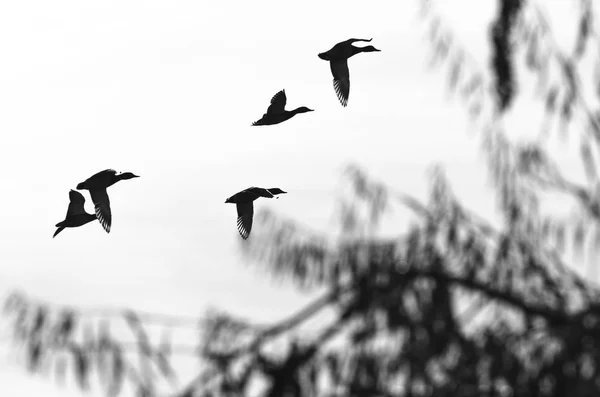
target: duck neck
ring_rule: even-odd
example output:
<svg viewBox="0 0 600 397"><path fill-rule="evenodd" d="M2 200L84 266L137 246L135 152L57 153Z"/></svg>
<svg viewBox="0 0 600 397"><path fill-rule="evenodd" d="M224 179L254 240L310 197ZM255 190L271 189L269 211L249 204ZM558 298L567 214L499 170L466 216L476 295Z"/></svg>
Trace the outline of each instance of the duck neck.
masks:
<svg viewBox="0 0 600 397"><path fill-rule="evenodd" d="M122 175L112 175L110 178L110 180L107 186L108 187L113 185L117 182L121 180L122 180Z"/></svg>
<svg viewBox="0 0 600 397"><path fill-rule="evenodd" d="M351 46L351 53L350 57L351 57L359 53L363 52L363 48L361 47L359 47Z"/></svg>

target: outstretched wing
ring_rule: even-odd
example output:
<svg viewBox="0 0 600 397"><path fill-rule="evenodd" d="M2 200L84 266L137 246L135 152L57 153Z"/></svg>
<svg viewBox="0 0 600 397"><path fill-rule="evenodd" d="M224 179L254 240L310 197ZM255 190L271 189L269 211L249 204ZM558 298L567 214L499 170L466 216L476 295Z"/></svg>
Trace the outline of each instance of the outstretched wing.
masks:
<svg viewBox="0 0 600 397"><path fill-rule="evenodd" d="M98 172L77 185L77 189L85 189L89 190L89 189L99 185L108 185L113 178L117 173L114 169L107 169L102 171Z"/></svg>
<svg viewBox="0 0 600 397"><path fill-rule="evenodd" d="M354 43L355 42L371 42L372 40L372 38L368 39L362 39L352 38L347 40L343 43L345 43L349 45Z"/></svg>
<svg viewBox="0 0 600 397"><path fill-rule="evenodd" d="M70 190L69 195L70 202L68 208L66 217L69 217L82 214L85 214L84 204L85 200L84 196L80 193L74 190Z"/></svg>
<svg viewBox="0 0 600 397"><path fill-rule="evenodd" d="M113 176L117 174L117 171L113 169L106 169L95 174L89 178L88 177L88 181L91 180L102 178L106 178L110 176Z"/></svg>
<svg viewBox="0 0 600 397"><path fill-rule="evenodd" d="M95 206L95 212L98 219L101 224L107 233L111 232L110 231L111 225L111 216L110 201L106 189L99 189L90 191L91 198Z"/></svg>
<svg viewBox="0 0 600 397"><path fill-rule="evenodd" d="M343 61L330 62L330 66L333 77L333 83L334 89L339 100L342 106L346 107L348 100L350 87L349 72L347 60L341 60Z"/></svg>
<svg viewBox="0 0 600 397"><path fill-rule="evenodd" d="M268 190L269 189L261 188L255 188L254 192L260 197L271 198L275 197L273 196L275 195Z"/></svg>
<svg viewBox="0 0 600 397"><path fill-rule="evenodd" d="M271 198L273 197L273 194L266 189L257 187L251 187L243 191L250 195L251 195L252 199L256 199L260 197Z"/></svg>
<svg viewBox="0 0 600 397"><path fill-rule="evenodd" d="M281 90L273 96L271 100L270 105L267 110L267 115L278 114L283 113L284 111L287 100L287 98L284 90Z"/></svg>
<svg viewBox="0 0 600 397"><path fill-rule="evenodd" d="M253 214L253 202L245 202L236 204L238 216L237 221L237 227L239 232L241 236L244 240L248 238L250 234L252 228Z"/></svg>

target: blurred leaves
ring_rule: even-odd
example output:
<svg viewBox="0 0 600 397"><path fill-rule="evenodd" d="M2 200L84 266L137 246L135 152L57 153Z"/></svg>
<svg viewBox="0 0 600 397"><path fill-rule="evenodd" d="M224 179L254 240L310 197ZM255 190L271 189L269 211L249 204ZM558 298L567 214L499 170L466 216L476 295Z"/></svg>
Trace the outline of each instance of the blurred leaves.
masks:
<svg viewBox="0 0 600 397"><path fill-rule="evenodd" d="M50 306L30 300L23 294L11 294L5 301L5 316L11 320L15 341L21 342L27 368L33 373L44 373L47 366L52 367L51 372L59 383L64 383L66 377L70 376L81 390L90 390L94 373L105 388L107 395L114 397L120 395L124 387L128 383L149 396L155 395L154 385L163 378L176 387L177 376L170 361L171 345L169 335L165 332L159 345L154 346L144 328L143 322L135 312L124 311L121 318L131 330L137 343L130 343L114 338L111 334L108 321L99 321L96 332L92 321L81 321L82 314L72 309L51 310ZM137 366L131 356L136 351L140 357Z"/></svg>

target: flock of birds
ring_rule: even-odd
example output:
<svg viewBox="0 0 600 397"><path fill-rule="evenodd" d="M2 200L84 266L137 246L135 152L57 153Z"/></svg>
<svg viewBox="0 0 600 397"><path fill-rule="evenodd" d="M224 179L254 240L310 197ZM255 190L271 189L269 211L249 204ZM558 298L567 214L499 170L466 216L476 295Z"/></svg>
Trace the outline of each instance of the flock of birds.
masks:
<svg viewBox="0 0 600 397"><path fill-rule="evenodd" d="M99 172L77 185L77 190L88 190L95 208L95 214L87 213L84 208L85 200L84 196L75 190L70 190L69 197L70 201L65 219L55 225L57 229L53 238L66 228L80 227L97 219L108 234L110 232L112 217L109 197L107 193L107 188L122 180L140 177L130 172L118 173L112 168ZM348 59L356 54L364 52L380 52L374 46L357 47L352 44L358 42L369 42L373 39L352 39L338 43L328 51L318 54L319 58L329 62L333 80L334 90L342 106L346 107L348 103L350 84L348 64ZM226 199L224 203L232 203L237 205L237 226L239 233L243 239L247 239L251 233L254 209L253 202L260 197L272 198L278 195L288 193L278 188L268 188L250 187ZM271 125L278 124L288 120L297 114L314 111L304 106L291 110L285 110L287 99L284 89L273 96L266 112L260 119L252 123L252 126Z"/></svg>

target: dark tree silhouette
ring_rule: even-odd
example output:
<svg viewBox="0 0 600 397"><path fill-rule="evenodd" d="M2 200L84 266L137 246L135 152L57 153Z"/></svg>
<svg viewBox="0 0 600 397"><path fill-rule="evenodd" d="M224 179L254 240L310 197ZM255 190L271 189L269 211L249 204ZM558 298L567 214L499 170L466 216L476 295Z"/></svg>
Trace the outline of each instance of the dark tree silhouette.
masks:
<svg viewBox="0 0 600 397"><path fill-rule="evenodd" d="M98 374L109 395L116 395L127 383L144 396L198 397L255 395L272 397L335 396L594 396L600 395L600 291L595 284L580 277L574 264L594 259L600 236L600 193L596 162L600 131L597 114L588 104L599 92L584 92L583 87L599 87L598 77L580 73L581 62L599 63L600 54L591 1L581 0L577 39L572 54L565 53L555 42L547 19L534 1L499 0L489 35L492 48L489 73L477 65L437 14L432 1L423 1L423 13L437 65L448 66L450 88L461 96L473 121L481 129L480 139L497 197L500 226L493 226L462 205L455 197L442 169L437 166L431 176L429 202L423 203L376 180L354 164L348 167L344 176L349 193L340 204L341 233L335 240L268 211L257 212L252 239L239 242L244 256L276 280L320 296L304 308L269 326L214 311L199 321L132 312L94 312L103 319L92 323L75 309L56 310L17 293L6 301L5 312L13 321L14 335L31 371L62 374L70 367L81 389L88 387L91 373ZM574 182L566 177L548 149L551 133L526 142L511 139L502 122L514 109L518 83L529 72L538 80L538 97L546 112L543 129L548 132L557 117L566 136L578 143L586 182ZM159 344L152 343L145 330L149 323L171 326L196 326L202 331L199 346L172 345L167 333ZM396 203L413 211L415 219L406 232L392 238L377 236L381 216L388 215ZM172 353L191 353L199 358L203 365L196 378L181 383L170 363ZM568 220L539 210L549 191L571 198L576 212ZM111 335L110 327L116 314L133 333L136 343L131 345ZM301 330L302 325L325 311L330 314L313 333ZM167 393L157 388L162 379L173 385ZM579 82L589 76L590 83Z"/></svg>

